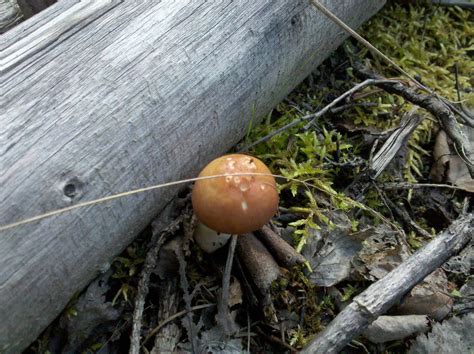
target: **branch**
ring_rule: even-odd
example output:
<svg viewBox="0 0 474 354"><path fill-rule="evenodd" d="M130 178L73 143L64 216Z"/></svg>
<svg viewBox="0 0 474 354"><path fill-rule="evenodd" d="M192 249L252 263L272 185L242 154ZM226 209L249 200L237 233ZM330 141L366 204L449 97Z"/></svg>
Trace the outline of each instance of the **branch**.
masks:
<svg viewBox="0 0 474 354"><path fill-rule="evenodd" d="M135 306L133 314L133 322L129 353L132 354L138 354L140 351L140 344L142 321L146 297L148 293L149 288L148 288L150 276L156 266L159 252L162 246L173 234L178 228L182 221L182 217L178 217L167 229L162 232L153 232L153 234L140 278L138 286L137 295L135 302Z"/></svg>
<svg viewBox="0 0 474 354"><path fill-rule="evenodd" d="M301 353L337 353L355 337L361 334L366 327L395 304L418 283L440 266L449 258L460 251L470 241L474 231L474 214L470 213L459 218L451 224L449 228L442 232L433 240L380 280L374 283L362 293L354 298L352 303L345 308L307 347L303 349Z"/></svg>
<svg viewBox="0 0 474 354"><path fill-rule="evenodd" d="M390 83L378 83L377 86L383 89L388 93L395 94L402 97L406 100L428 111L439 120L445 131L452 140L459 155L466 164L472 178L474 178L474 163L471 161L474 156L474 151L465 133L460 129L460 125L457 121L454 113L450 105L446 103L443 99L436 95L431 95L421 94L412 88L406 86L399 81ZM357 64L354 68L355 74L363 79L384 80L383 76L371 72Z"/></svg>
<svg viewBox="0 0 474 354"><path fill-rule="evenodd" d="M376 80L368 79L358 84L345 92L323 108L317 112L309 114L294 120L282 127L259 139L252 143L239 150L239 152L247 151L251 148L257 145L270 139L274 136L279 134L284 131L304 121L313 120L322 116L330 111L338 104L351 96L356 92L366 87L383 83L393 83L397 81L386 79L380 80Z"/></svg>

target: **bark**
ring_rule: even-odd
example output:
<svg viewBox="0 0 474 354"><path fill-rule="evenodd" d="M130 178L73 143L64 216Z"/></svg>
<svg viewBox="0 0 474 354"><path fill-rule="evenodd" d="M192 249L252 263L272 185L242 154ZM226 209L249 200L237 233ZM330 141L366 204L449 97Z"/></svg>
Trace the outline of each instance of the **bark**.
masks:
<svg viewBox="0 0 474 354"><path fill-rule="evenodd" d="M245 1L180 1L164 0L160 2L96 0L92 1L62 0L4 33L0 46L0 226L49 211L136 188L194 176L203 165L235 144L247 131L250 121L267 113L337 47L347 35L305 0ZM90 206L1 232L0 239L0 352L20 352L59 314L73 295L82 289L100 272L109 268L111 260L124 249L176 193L177 188L168 188ZM382 7L384 0L325 0L325 4L352 27L356 27Z"/></svg>

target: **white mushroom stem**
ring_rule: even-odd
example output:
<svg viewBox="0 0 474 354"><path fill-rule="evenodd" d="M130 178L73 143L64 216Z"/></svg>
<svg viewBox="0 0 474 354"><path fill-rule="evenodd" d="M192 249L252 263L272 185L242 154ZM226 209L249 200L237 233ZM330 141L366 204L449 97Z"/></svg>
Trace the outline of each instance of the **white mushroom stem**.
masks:
<svg viewBox="0 0 474 354"><path fill-rule="evenodd" d="M209 228L200 222L199 222L195 230L194 235L194 239L204 252L209 253L214 253L217 249L221 248L226 244L229 239L231 235L217 232Z"/></svg>

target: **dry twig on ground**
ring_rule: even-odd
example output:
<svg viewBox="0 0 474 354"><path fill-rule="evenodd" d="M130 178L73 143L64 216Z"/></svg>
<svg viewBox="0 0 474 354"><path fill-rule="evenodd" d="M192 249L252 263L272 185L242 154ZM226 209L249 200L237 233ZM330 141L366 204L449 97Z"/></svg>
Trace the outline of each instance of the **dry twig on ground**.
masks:
<svg viewBox="0 0 474 354"><path fill-rule="evenodd" d="M159 251L168 238L177 230L182 221L182 217L178 217L164 232L155 232L150 242L150 247L146 257L142 272L140 276L135 303L135 308L133 314L133 323L130 348L129 353L132 354L138 354L140 351L140 339L141 335L142 319L146 297L148 293L149 278L153 270L156 266Z"/></svg>
<svg viewBox="0 0 474 354"><path fill-rule="evenodd" d="M474 161L473 163L474 152L470 142L457 121L453 107L437 95L419 93L414 89L405 85L399 80L394 82L380 82L375 85L385 90L386 92L400 96L411 103L425 109L438 119L443 128L452 140L459 155L466 164L472 178L474 178ZM371 79L376 80L384 80L383 76L370 71L360 65L355 65L355 74L365 80Z"/></svg>
<svg viewBox="0 0 474 354"><path fill-rule="evenodd" d="M474 212L462 216L452 223L450 227L443 232L383 278L372 285L359 295L354 298L352 303L345 308L301 353L337 353L355 337L363 332L367 326L393 306L402 296L451 257L465 247L471 239L474 232Z"/></svg>

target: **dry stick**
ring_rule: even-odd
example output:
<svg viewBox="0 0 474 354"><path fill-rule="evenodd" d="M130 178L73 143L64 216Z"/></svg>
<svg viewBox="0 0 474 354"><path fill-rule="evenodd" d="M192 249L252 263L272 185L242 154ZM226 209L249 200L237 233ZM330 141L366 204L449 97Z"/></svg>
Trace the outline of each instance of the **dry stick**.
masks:
<svg viewBox="0 0 474 354"><path fill-rule="evenodd" d="M198 338L194 331L194 326L192 314L192 307L191 303L192 299L192 296L189 292L189 284L186 275L186 265L185 256L182 247L178 247L175 251L179 264L180 285L182 289L186 312L186 317L188 321L189 330L188 333L188 339L191 344L191 349L192 353L196 353L198 345Z"/></svg>
<svg viewBox="0 0 474 354"><path fill-rule="evenodd" d="M188 310L182 310L169 317L160 323L147 335L143 341L142 346L144 346L148 341L150 339L157 334L160 330L162 328L167 324L176 319L184 315L188 314ZM199 305L191 307L191 311L194 311L214 306L216 305L211 303L207 304Z"/></svg>
<svg viewBox="0 0 474 354"><path fill-rule="evenodd" d="M409 214L405 209L398 207L398 205L386 197L385 193L374 183L375 187L381 196L384 200L391 213L395 214L399 218L401 219L402 223L413 230L417 233L424 238L428 240L434 236L428 232L421 227L411 218Z"/></svg>
<svg viewBox="0 0 474 354"><path fill-rule="evenodd" d="M400 81L393 83L380 83L376 85L389 93L395 94L402 97L406 100L428 111L440 121L445 131L453 141L459 155L466 164L472 178L474 178L474 165L471 160L471 157L474 156L474 152L467 137L460 128L452 111L445 103L442 99L434 95L427 95L418 93L412 88L404 85ZM364 79L374 79L383 80L383 76L379 75L361 67L356 67L355 74Z"/></svg>
<svg viewBox="0 0 474 354"><path fill-rule="evenodd" d="M394 182L392 183L385 183L381 185L381 188L385 190L403 190L410 189L433 188L444 188L456 190L466 191L466 189L464 188L452 185L444 184L419 183L399 182Z"/></svg>
<svg viewBox="0 0 474 354"><path fill-rule="evenodd" d="M232 235L231 241L229 246L227 258L222 282L222 286L221 295L218 302L217 322L221 327L226 335L230 335L234 334L237 329L233 320L230 316L229 307L229 298L230 278L234 255L237 242L238 235Z"/></svg>
<svg viewBox="0 0 474 354"><path fill-rule="evenodd" d="M446 260L460 251L469 243L474 232L474 213L461 216L435 238L380 280L374 283L362 293L354 298L352 303L345 308L302 352L303 353L337 353L355 337L361 334L368 325L398 302L403 296L428 275L443 264Z"/></svg>
<svg viewBox="0 0 474 354"><path fill-rule="evenodd" d="M240 152L247 151L251 148L259 144L268 140L286 130L304 121L313 120L327 113L334 107L342 101L349 97L356 92L368 86L376 85L380 84L384 82L389 83L394 83L399 81L386 79L382 80L374 80L370 79L362 82L353 87L338 97L319 111L315 113L309 114L294 120L293 121L263 137L248 145L241 149Z"/></svg>
<svg viewBox="0 0 474 354"><path fill-rule="evenodd" d="M304 264L306 261L305 257L299 253L278 234L269 227L270 226L264 225L260 230L256 231L258 237L265 245L270 251L278 263L283 267L290 268L298 264Z"/></svg>
<svg viewBox="0 0 474 354"><path fill-rule="evenodd" d="M140 343L142 319L144 308L145 300L148 293L149 278L153 270L156 266L159 252L162 246L166 241L177 229L182 220L182 217L178 217L166 230L160 233L155 233L150 242L149 252L147 254L139 282L133 315L133 323L130 347L129 354L139 354L140 350Z"/></svg>

